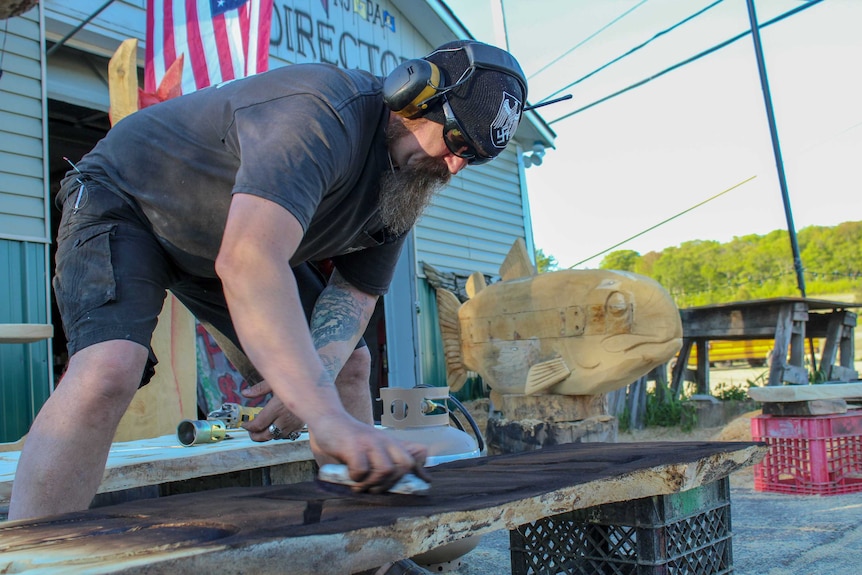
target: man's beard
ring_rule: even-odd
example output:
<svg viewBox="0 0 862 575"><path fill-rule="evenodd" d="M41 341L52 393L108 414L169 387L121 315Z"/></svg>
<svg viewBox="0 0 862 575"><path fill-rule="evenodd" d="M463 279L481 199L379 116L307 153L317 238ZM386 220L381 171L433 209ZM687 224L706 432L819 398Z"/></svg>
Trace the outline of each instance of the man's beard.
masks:
<svg viewBox="0 0 862 575"><path fill-rule="evenodd" d="M397 170L385 172L381 175L379 197L379 211L383 223L392 233L401 234L409 230L419 218L437 191L449 182L451 175L445 161L440 158L427 157L412 165L401 167ZM387 142L391 144L395 140L409 133L408 129L400 123L391 123L387 130Z"/></svg>

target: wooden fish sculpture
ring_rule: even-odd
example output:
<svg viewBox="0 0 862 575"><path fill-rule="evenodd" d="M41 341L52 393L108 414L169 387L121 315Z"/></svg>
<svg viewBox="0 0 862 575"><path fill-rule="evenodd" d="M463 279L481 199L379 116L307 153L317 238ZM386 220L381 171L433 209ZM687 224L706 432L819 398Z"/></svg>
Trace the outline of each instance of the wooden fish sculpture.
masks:
<svg viewBox="0 0 862 575"><path fill-rule="evenodd" d="M467 370L478 372L493 391L506 394L550 393L568 395L588 395L608 392L628 385L674 356L681 348L682 328L679 310L665 289L652 279L629 272L604 270L562 270L515 279L504 280L484 288L482 280L472 290L476 292L463 306L453 293L437 289L438 310L447 363L447 383L453 391L459 389L467 379Z"/></svg>

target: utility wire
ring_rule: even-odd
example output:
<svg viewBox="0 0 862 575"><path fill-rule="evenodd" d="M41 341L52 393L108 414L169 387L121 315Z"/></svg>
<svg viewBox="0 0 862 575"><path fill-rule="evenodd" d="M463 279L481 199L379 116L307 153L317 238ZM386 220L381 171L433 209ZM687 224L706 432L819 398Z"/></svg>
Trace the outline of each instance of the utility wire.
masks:
<svg viewBox="0 0 862 575"><path fill-rule="evenodd" d="M683 66L693 62L749 35L752 31L748 30L733 37L715 46L695 55L664 70L611 94L569 113L548 122L549 126L550 125L575 115L649 82ZM788 11L760 25L761 29L778 22L797 13L812 7L824 1L822 0L809 0L808 2L794 9Z"/></svg>
<svg viewBox="0 0 862 575"><path fill-rule="evenodd" d="M715 2L666 29L656 34L644 42L582 77L549 95L545 99L551 98L556 95L574 86L634 53L642 49L657 39L699 16L721 3L724 0L716 0Z"/></svg>
<svg viewBox="0 0 862 575"><path fill-rule="evenodd" d="M723 195L751 181L758 176L754 175L704 200L699 203L684 210L616 244L604 250L574 264L567 269L571 269L608 252L624 244L629 241L639 237L707 203L714 200Z"/></svg>
<svg viewBox="0 0 862 575"><path fill-rule="evenodd" d="M641 0L638 4L622 13L607 24L596 31L561 55L556 58L529 76L528 75L528 80L534 77L573 52L573 51L582 46L618 22L648 1L649 0ZM552 96L549 96L544 99L550 98ZM560 92L558 90L554 95Z"/></svg>

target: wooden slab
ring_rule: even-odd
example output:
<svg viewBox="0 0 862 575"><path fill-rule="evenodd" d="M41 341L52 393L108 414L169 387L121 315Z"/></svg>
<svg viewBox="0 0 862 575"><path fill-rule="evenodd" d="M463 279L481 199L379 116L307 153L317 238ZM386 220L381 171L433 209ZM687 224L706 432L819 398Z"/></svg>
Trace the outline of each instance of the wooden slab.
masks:
<svg viewBox="0 0 862 575"><path fill-rule="evenodd" d="M842 399L821 399L819 400L789 402L764 402L762 410L763 414L777 416L811 416L841 414L846 413L848 408L846 400Z"/></svg>
<svg viewBox="0 0 862 575"><path fill-rule="evenodd" d="M31 324L0 324L0 343L30 343L48 339L53 337L53 325L49 324Z"/></svg>
<svg viewBox="0 0 862 575"><path fill-rule="evenodd" d="M0 573L16 573L35 568L41 573L76 572L170 573L193 572L315 575L355 573L401 557L408 557L469 536L506 529L574 509L688 490L717 480L742 467L760 461L767 448L761 444L745 443L663 443L561 445L533 452L451 462L431 469L432 487L428 496L380 495L340 496L312 482L259 488L233 488L134 502L39 520L10 522L0 525Z"/></svg>
<svg viewBox="0 0 862 575"><path fill-rule="evenodd" d="M837 384L797 385L756 387L750 387L748 391L749 396L756 401L765 402L783 402L804 401L822 399L849 399L862 397L862 383L841 383Z"/></svg>
<svg viewBox="0 0 862 575"><path fill-rule="evenodd" d="M231 431L230 438L217 443L196 445L189 447L182 446L175 435L125 442L117 442L112 445L99 493L104 493L202 477L224 474L243 470L313 460L306 432L295 443L287 440L262 442L253 442L245 431L237 432ZM0 507L8 507L20 451L0 452Z"/></svg>

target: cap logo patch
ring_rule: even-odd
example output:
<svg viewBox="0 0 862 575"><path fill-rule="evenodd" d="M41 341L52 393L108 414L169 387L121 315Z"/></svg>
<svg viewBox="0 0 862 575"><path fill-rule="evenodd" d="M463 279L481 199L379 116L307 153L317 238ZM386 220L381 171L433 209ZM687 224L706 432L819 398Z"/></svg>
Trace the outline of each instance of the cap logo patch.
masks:
<svg viewBox="0 0 862 575"><path fill-rule="evenodd" d="M515 97L504 91L503 98L496 116L492 123L490 128L491 134L491 140L494 146L498 148L505 148L512 136L519 123L521 111L521 102Z"/></svg>

